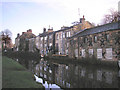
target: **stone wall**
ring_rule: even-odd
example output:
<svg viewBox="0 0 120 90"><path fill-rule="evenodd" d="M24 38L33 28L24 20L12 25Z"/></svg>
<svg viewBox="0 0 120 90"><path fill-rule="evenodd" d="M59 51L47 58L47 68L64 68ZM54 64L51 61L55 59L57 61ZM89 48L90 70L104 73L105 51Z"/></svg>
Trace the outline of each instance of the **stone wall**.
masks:
<svg viewBox="0 0 120 90"><path fill-rule="evenodd" d="M85 31L81 32L73 37L72 36L69 40L69 57L73 58L77 57L78 58L89 57L94 56L99 59L106 60L120 60L120 29L118 29L118 23L112 23L114 24L109 24L89 29Z"/></svg>

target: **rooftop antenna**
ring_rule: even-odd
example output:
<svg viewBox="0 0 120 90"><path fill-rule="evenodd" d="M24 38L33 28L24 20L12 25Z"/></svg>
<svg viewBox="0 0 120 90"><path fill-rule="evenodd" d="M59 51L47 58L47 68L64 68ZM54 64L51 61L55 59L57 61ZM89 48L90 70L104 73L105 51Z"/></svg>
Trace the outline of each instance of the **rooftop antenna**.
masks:
<svg viewBox="0 0 120 90"><path fill-rule="evenodd" d="M49 24L49 28L50 30L50 26Z"/></svg>
<svg viewBox="0 0 120 90"><path fill-rule="evenodd" d="M78 7L78 13L80 19L80 9Z"/></svg>

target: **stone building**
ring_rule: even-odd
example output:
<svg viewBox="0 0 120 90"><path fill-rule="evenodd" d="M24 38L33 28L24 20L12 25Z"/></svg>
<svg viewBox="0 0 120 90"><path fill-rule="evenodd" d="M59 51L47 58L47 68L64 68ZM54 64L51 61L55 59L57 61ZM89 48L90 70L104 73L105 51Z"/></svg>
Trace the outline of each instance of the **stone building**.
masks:
<svg viewBox="0 0 120 90"><path fill-rule="evenodd" d="M67 38L71 36L81 30L86 28L90 28L94 26L93 25L87 21L86 22L84 17L82 18L80 18L80 22L72 26L68 27L65 26L61 27L61 29L57 31L53 31L53 28L50 28L50 26L47 32L45 27L43 30L43 33L42 33L37 36L36 35L35 41L35 45L36 47L35 46L36 50L38 50L41 55L48 55L48 53L55 54L69 55L68 54L68 49L69 45L67 41L68 40ZM30 52L31 50L33 51L33 45L29 45L30 47ZM33 40L34 39L29 40L32 42Z"/></svg>
<svg viewBox="0 0 120 90"><path fill-rule="evenodd" d="M33 34L31 29L30 29L28 30L26 31L28 32L22 32L22 35L19 35L19 33L16 39L15 37L15 47L16 51L29 51L29 39L32 38L37 37Z"/></svg>
<svg viewBox="0 0 120 90"><path fill-rule="evenodd" d="M38 42L39 40L38 45L36 42L36 45L40 46L38 48L40 52L41 55L46 55L51 52L52 54L53 50L53 43L54 37L53 39L54 33L53 28L50 29L50 27L47 32L45 27L43 30L43 33L38 35L39 39Z"/></svg>
<svg viewBox="0 0 120 90"><path fill-rule="evenodd" d="M18 51L19 49L20 41L19 43L20 39L20 34L18 33L16 38L15 39L15 51Z"/></svg>
<svg viewBox="0 0 120 90"><path fill-rule="evenodd" d="M67 51L66 53L66 43L67 37L70 37L72 33L72 27L65 27L63 28L62 26L61 30L56 31L55 34L55 54L60 54L64 55L68 53Z"/></svg>
<svg viewBox="0 0 120 90"><path fill-rule="evenodd" d="M75 34L69 38L69 57L72 58L80 58L89 57L93 56L99 59L106 60L119 60L120 58L120 30L119 23L117 22L113 23L111 23L95 27L87 29L82 30Z"/></svg>
<svg viewBox="0 0 120 90"><path fill-rule="evenodd" d="M95 27L90 23L91 22L85 21L84 15L83 18L80 18L80 22L79 22L76 24L72 26L68 27L63 27L65 26L61 27L61 30L56 31L55 34L55 52L56 50L55 54L69 55L68 54L68 49L69 45L67 41L69 40L66 38L70 37L80 31L84 29Z"/></svg>
<svg viewBox="0 0 120 90"><path fill-rule="evenodd" d="M35 52L36 51L36 47L35 42L36 37L32 38L30 38L29 41L29 52Z"/></svg>

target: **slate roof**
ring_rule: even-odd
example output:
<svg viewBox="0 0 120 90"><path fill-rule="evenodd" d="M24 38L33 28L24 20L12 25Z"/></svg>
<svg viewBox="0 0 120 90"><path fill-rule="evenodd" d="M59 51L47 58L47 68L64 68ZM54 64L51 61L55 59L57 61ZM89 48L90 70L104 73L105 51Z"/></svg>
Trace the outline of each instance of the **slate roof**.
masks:
<svg viewBox="0 0 120 90"><path fill-rule="evenodd" d="M54 33L63 31L73 28L73 26L69 26L71 27L68 27L64 29L62 29L55 31L56 32Z"/></svg>
<svg viewBox="0 0 120 90"><path fill-rule="evenodd" d="M38 36L42 37L48 35L53 34L55 31L51 32L47 33L49 32L47 32L39 34Z"/></svg>
<svg viewBox="0 0 120 90"><path fill-rule="evenodd" d="M120 29L120 22L113 22L115 23L111 23L99 26L87 29L81 30L75 34L68 38L72 38L77 36L81 36L93 34L107 31L111 30Z"/></svg>

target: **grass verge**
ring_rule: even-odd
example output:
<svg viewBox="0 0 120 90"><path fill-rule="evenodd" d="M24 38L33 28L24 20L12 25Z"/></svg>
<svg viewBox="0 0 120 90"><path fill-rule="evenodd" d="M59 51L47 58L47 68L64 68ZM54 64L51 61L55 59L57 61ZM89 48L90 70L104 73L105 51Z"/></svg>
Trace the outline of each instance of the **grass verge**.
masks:
<svg viewBox="0 0 120 90"><path fill-rule="evenodd" d="M43 84L39 84L34 81L32 72L29 71L24 67L17 62L11 59L4 56L3 55L2 62L2 88L45 88L41 85Z"/></svg>

